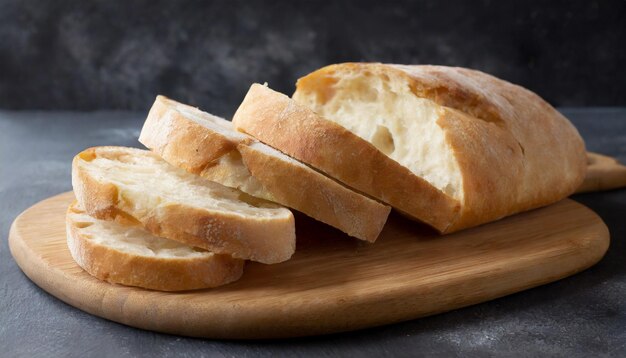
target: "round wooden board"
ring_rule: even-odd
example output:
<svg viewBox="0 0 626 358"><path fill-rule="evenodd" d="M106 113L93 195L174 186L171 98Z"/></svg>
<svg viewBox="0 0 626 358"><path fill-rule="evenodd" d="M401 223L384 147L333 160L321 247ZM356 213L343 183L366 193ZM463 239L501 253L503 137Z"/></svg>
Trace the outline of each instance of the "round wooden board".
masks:
<svg viewBox="0 0 626 358"><path fill-rule="evenodd" d="M274 265L248 263L241 281L216 289L171 293L153 291L111 284L94 279L74 263L66 247L64 221L65 210L73 198L72 193L64 193L38 203L21 214L13 223L9 237L11 251L18 264L30 279L46 291L69 304L94 315L139 328L190 336L217 338L268 338L302 336L352 330L418 318L486 301L563 278L589 267L601 259L609 245L609 233L601 219L589 209L571 200L565 200L548 207L521 214L481 227L446 236L438 236L417 224L393 214L376 244L360 242L302 216L297 217L298 248L293 258L285 263Z"/></svg>

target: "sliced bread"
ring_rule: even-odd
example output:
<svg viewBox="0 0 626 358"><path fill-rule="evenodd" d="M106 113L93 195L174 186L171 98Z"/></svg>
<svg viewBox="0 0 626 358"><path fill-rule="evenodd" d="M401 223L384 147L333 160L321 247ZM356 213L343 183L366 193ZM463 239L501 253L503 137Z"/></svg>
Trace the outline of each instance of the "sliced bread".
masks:
<svg viewBox="0 0 626 358"><path fill-rule="evenodd" d="M140 223L152 234L218 253L265 263L277 263L289 259L295 250L295 230L293 214L287 209L265 200L255 198L240 191L220 185L170 165L155 154L145 150L122 147L94 147L80 153L73 159L72 174L72 183L77 200L89 215L102 219L110 219L121 216Z"/></svg>
<svg viewBox="0 0 626 358"><path fill-rule="evenodd" d="M195 108L158 95L143 127L139 140L171 164L203 177L230 187L236 188L253 196L273 201L302 212L308 216L337 228L354 237L371 242L375 241L385 224L390 208L376 201L357 193L323 174L252 138L233 129L230 122Z"/></svg>
<svg viewBox="0 0 626 358"><path fill-rule="evenodd" d="M374 64L343 64L325 67L299 80L293 100L258 84L254 84L232 120L235 127L359 190L383 201L409 216L432 226L442 233L452 232L557 201L571 194L583 180L586 168L584 143L573 125L548 104L532 92L477 71L437 66L405 66Z"/></svg>
<svg viewBox="0 0 626 358"><path fill-rule="evenodd" d="M118 220L108 221L97 219L87 215L77 203L73 203L68 209L66 219L68 248L76 263L91 275L108 282L157 290L168 291L190 290L215 287L235 281L242 276L245 261L225 255L219 255L174 241L155 236L138 225Z"/></svg>

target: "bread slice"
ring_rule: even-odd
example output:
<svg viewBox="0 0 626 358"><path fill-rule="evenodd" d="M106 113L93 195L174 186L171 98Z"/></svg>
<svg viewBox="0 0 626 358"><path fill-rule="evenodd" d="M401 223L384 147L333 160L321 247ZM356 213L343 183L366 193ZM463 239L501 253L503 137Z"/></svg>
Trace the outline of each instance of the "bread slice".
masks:
<svg viewBox="0 0 626 358"><path fill-rule="evenodd" d="M236 258L253 260L268 264L281 262L290 258L295 249L295 229L293 215L289 210L270 202L252 197L244 193L207 180L170 165L155 154L145 150L122 147L94 147L80 153L73 159L72 182L77 200L89 215L102 219L111 219L117 216L122 216L140 223L152 234L221 254L228 254Z"/></svg>
<svg viewBox="0 0 626 358"><path fill-rule="evenodd" d="M155 236L139 226L131 223L123 223L119 221L108 221L96 219L87 215L77 203L73 203L68 209L66 219L68 248L76 263L91 275L108 282L165 291L180 291L215 287L239 280L243 272L244 261L225 255L220 255L185 245L178 242Z"/></svg>
<svg viewBox="0 0 626 358"><path fill-rule="evenodd" d="M208 179L240 190L254 196L275 202L300 211L313 218L337 228L354 237L371 242L375 241L382 229L390 211L389 207L356 192L278 151L257 141L251 137L234 130L230 122L190 106L179 103L162 96L158 96L145 122L139 140L171 164Z"/></svg>
<svg viewBox="0 0 626 358"><path fill-rule="evenodd" d="M235 127L359 190L383 201L411 217L429 224L443 234L474 226L557 201L571 194L583 180L586 168L584 143L573 125L548 104L532 92L478 71L438 66L409 66L374 64L342 64L325 67L299 80L293 100L258 84L254 84L232 120Z"/></svg>

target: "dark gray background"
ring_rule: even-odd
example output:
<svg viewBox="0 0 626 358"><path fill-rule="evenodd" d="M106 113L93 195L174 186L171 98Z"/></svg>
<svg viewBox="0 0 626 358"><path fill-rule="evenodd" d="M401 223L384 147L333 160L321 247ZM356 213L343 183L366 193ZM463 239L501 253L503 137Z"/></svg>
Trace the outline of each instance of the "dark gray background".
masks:
<svg viewBox="0 0 626 358"><path fill-rule="evenodd" d="M491 73L534 90L556 106L626 105L626 1L436 1L234 1L70 1L0 0L0 109L147 109L158 92L224 116L231 116L252 82L267 82L276 89L291 94L297 78L325 64L348 61L375 61L405 63L428 63L471 67Z"/></svg>
<svg viewBox="0 0 626 358"><path fill-rule="evenodd" d="M391 4L371 1L339 2L323 1L297 2L86 1L0 0L0 109L65 109L81 111L0 111L0 335L0 357L105 356L268 356L554 356L575 357L626 356L626 258L625 190L574 196L602 216L612 233L611 249L598 265L568 279L475 306L424 319L349 333L298 339L258 342L201 340L142 331L97 318L65 304L44 292L26 278L11 257L6 240L11 222L23 210L42 199L70 189L70 158L85 147L99 145L138 145L136 139L147 109L158 92L226 116L232 114L252 81L267 82L276 89L291 94L296 78L325 64L346 61L372 61L458 65L480 69L528 87L558 106L626 106L626 1L402 1ZM560 108L580 129L589 149L626 159L626 108ZM96 109L135 109L139 112L100 111L84 113Z"/></svg>

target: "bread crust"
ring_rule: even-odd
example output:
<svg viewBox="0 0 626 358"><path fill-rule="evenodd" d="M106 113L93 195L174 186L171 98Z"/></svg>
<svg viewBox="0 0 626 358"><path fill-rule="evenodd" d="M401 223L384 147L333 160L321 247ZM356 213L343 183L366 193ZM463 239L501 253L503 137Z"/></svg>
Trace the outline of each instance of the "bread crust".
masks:
<svg viewBox="0 0 626 358"><path fill-rule="evenodd" d="M295 225L293 215L291 214L276 218L256 218L246 217L234 213L216 212L179 203L171 203L161 204L149 210L138 210L131 199L123 195L121 188L103 179L94 178L81 167L84 158L97 157L99 151L114 151L134 155L144 155L148 152L133 148L117 147L94 147L83 151L74 158L72 166L72 182L76 198L88 214L96 218L110 220L118 216L122 216L138 222L151 233L157 236L181 242L191 246L202 248L215 253L231 255L236 258L252 260L268 264L281 262L290 258L295 250Z"/></svg>
<svg viewBox="0 0 626 358"><path fill-rule="evenodd" d="M68 249L77 264L94 277L107 282L164 291L174 291L191 290L216 287L230 283L239 279L243 273L244 261L225 255L220 255L209 253L200 257L164 257L147 256L125 251L92 241L81 231L80 224L73 219L71 214L82 212L75 201L68 209L66 220Z"/></svg>
<svg viewBox="0 0 626 358"><path fill-rule="evenodd" d="M299 92L316 91L323 101L333 95L333 85L342 72L370 76L380 76L388 80L406 82L415 96L428 99L440 105L438 125L443 129L446 142L454 152L461 170L463 195L462 200L453 199L430 185L420 184L407 169L380 152L366 141L349 132L339 125L323 118L283 96L259 85L253 85L232 121L237 128L317 168L351 186L383 201L409 216L429 224L444 234L495 220L508 215L549 204L570 195L581 184L586 171L584 142L571 123L537 95L523 88L478 71L440 66L418 66L348 63L325 67L299 79L294 99L299 96ZM433 205L416 206L409 203L424 199ZM376 157L375 164L368 158ZM447 206L439 203L451 201Z"/></svg>
<svg viewBox="0 0 626 358"><path fill-rule="evenodd" d="M171 164L175 165L213 181L229 186L238 185L232 181L233 169L229 164L220 163L219 158L225 153L216 151L212 143L206 143L202 146L188 146L187 143L199 143L203 137L217 138L214 143L221 147L229 147L238 153L228 153L240 157L248 174L252 176L259 187L249 194L284 205L302 212L311 217L341 230L354 237L371 242L375 241L382 230L391 208L353 191L345 186L306 166L295 164L255 148L264 145L248 136L244 136L230 127L232 131L242 137L227 137L187 118L176 110L180 105L159 95L155 103L159 111L152 111L142 130L140 141ZM177 135L165 135L162 130L178 133ZM221 119L224 126L231 126L228 121ZM193 167L186 164L195 160L197 164ZM238 190L247 191L239 183ZM162 108L169 107L169 111Z"/></svg>
<svg viewBox="0 0 626 358"><path fill-rule="evenodd" d="M377 239L384 226L391 208L351 190L331 179L307 167L294 166L276 157L267 155L247 145L240 145L238 149L246 166L253 176L260 182L275 201L296 209L318 220L344 231L349 235L366 241L373 242Z"/></svg>
<svg viewBox="0 0 626 358"><path fill-rule="evenodd" d="M381 152L372 145L341 126L323 118L284 95L259 84L253 84L234 116L233 124L236 128L285 153L324 172L349 186L384 202L407 214L420 213L419 220L443 232L456 217L460 208L459 203Z"/></svg>
<svg viewBox="0 0 626 358"><path fill-rule="evenodd" d="M205 165L215 159L235 149L237 143L216 132L203 131L202 126L186 119L184 115L178 110L172 110L176 106L183 107L191 111L197 111L197 109L171 100L164 96L158 95L150 110L140 134L139 141L143 144L150 143L151 147L159 148L159 152L162 157L175 158L184 158L186 161L179 161L178 166L191 172L197 172L203 169ZM187 153L196 153L193 155L184 155Z"/></svg>

